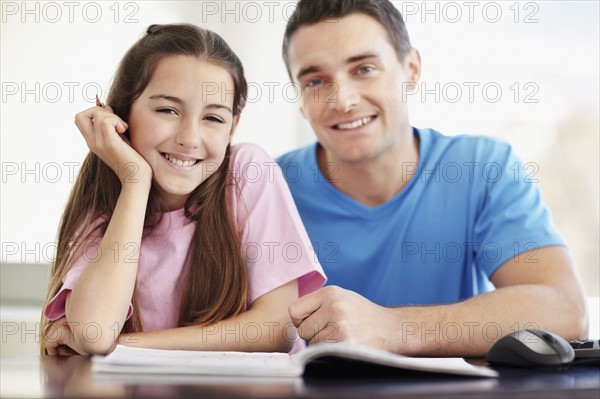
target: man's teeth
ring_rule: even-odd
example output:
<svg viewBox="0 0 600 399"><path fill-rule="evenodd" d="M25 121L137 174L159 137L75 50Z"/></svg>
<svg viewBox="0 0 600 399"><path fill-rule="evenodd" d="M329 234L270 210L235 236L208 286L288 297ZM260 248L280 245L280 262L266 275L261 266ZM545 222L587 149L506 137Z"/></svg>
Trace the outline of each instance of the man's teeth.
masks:
<svg viewBox="0 0 600 399"><path fill-rule="evenodd" d="M187 167L192 166L198 162L198 160L193 160L183 161L179 159L178 159L171 155L165 152L164 156L166 159L172 163L181 167Z"/></svg>
<svg viewBox="0 0 600 399"><path fill-rule="evenodd" d="M338 124L337 127L339 129L354 129L358 127L362 126L366 124L372 120L372 117L364 117L364 118L357 120L353 122L347 123Z"/></svg>

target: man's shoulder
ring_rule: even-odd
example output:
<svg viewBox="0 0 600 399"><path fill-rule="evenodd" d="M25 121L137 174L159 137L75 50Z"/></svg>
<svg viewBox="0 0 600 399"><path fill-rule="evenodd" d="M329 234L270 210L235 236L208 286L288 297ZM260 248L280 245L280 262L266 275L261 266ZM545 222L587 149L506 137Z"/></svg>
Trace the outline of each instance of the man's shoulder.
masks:
<svg viewBox="0 0 600 399"><path fill-rule="evenodd" d="M433 129L417 129L421 142L421 149L425 148L428 153L437 156L457 158L464 157L468 159L478 159L482 158L487 159L502 156L512 151L511 145L507 142L501 139L495 137L479 134L465 134L449 135L443 134Z"/></svg>
<svg viewBox="0 0 600 399"><path fill-rule="evenodd" d="M291 164L301 164L314 163L315 155L315 149L316 143L312 143L303 147L290 151L276 158L276 162L277 161L281 167Z"/></svg>
<svg viewBox="0 0 600 399"><path fill-rule="evenodd" d="M449 135L430 128L416 129L421 139L429 141L434 144L439 145L459 145L467 147L484 146L495 147L493 146L505 147L510 145L507 142L499 138L487 135L481 134L464 133Z"/></svg>

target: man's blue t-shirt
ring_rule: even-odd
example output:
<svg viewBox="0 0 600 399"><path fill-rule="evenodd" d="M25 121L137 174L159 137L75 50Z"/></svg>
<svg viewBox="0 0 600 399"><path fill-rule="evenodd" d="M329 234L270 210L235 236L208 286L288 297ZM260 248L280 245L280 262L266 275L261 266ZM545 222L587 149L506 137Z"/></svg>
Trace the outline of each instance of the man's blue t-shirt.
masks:
<svg viewBox="0 0 600 399"><path fill-rule="evenodd" d="M372 208L365 206L337 190L319 170L316 157L317 143L286 154L277 159L281 167L312 243L313 249L328 277L328 284L350 289L381 305L389 306L451 303L494 289L489 280L497 268L513 257L525 267L537 260L535 251L540 247L565 244L552 223L536 183L536 164L522 164L513 153L510 145L493 138L478 136L445 136L431 129L413 129L419 140L419 163L398 163L412 178L400 193L382 205ZM327 177L335 180L336 165L328 165Z"/></svg>

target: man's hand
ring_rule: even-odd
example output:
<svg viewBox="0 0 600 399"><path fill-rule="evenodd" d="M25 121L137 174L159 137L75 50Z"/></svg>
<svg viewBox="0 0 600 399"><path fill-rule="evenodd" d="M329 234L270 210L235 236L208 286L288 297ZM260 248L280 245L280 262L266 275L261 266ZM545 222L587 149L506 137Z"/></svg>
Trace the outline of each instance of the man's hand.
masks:
<svg viewBox="0 0 600 399"><path fill-rule="evenodd" d="M43 344L49 355L69 356L70 355L87 355L76 343L70 328L65 317L63 317L50 323L48 334L46 335L46 339Z"/></svg>
<svg viewBox="0 0 600 399"><path fill-rule="evenodd" d="M390 309L374 304L357 293L334 286L328 286L314 292L298 300L289 307L289 311L292 322L298 328L300 337L313 344L325 342L341 342L359 344L385 350L389 350L393 347L389 337L393 334L392 317Z"/></svg>

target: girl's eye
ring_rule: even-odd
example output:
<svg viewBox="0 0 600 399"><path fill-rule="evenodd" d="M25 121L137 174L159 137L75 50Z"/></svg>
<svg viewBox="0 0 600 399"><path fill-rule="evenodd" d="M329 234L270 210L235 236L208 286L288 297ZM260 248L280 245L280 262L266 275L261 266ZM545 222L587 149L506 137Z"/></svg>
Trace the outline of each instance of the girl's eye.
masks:
<svg viewBox="0 0 600 399"><path fill-rule="evenodd" d="M168 108L161 108L156 110L156 112L162 113L169 114L177 115L177 113L174 109Z"/></svg>
<svg viewBox="0 0 600 399"><path fill-rule="evenodd" d="M203 118L206 120L213 123L218 123L222 124L225 123L222 119L216 116L210 115Z"/></svg>

